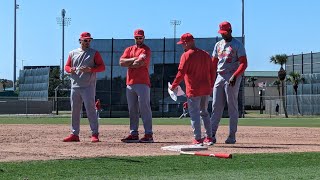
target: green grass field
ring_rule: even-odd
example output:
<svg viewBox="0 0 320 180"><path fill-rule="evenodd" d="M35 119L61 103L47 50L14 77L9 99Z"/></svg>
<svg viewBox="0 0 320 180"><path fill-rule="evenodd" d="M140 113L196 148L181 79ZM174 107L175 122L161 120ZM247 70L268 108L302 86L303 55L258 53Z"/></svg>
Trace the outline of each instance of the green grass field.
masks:
<svg viewBox="0 0 320 180"><path fill-rule="evenodd" d="M239 119L239 126L255 126L288 127L320 127L320 118L243 118ZM0 117L0 124L70 124L70 118L64 118L42 117ZM153 125L190 125L190 118L179 119L177 118L153 118ZM101 125L129 125L129 118L103 118L99 120ZM221 125L228 125L228 119L221 119ZM81 125L82 124L88 125L88 120L84 117L81 121Z"/></svg>
<svg viewBox="0 0 320 180"><path fill-rule="evenodd" d="M210 179L295 179L320 179L320 152L312 153L289 153L267 154L234 154L233 159L221 159L210 157L203 157L183 155L178 156L122 157L110 157L85 159L67 160L33 161L21 162L4 162L0 163L0 179L100 179ZM239 126L263 126L286 127L309 127L320 128L320 118L291 118L287 119L283 118L279 119L245 118L239 120ZM52 118L0 117L0 124L69 124L70 118ZM165 118L154 118L154 125L190 125L189 119ZM107 124L119 125L128 124L128 118L100 119L101 124ZM222 125L227 125L228 119L222 119ZM83 119L82 124L88 124L87 119Z"/></svg>
<svg viewBox="0 0 320 180"><path fill-rule="evenodd" d="M244 154L235 155L233 159L221 159L210 157L189 156L185 155L175 156L145 157L110 157L89 159L69 160L37 161L14 163L0 163L0 178L3 179L64 179L154 179L243 179L286 179L319 179L320 175L320 153L288 153L286 154L252 154L248 155Z"/></svg>

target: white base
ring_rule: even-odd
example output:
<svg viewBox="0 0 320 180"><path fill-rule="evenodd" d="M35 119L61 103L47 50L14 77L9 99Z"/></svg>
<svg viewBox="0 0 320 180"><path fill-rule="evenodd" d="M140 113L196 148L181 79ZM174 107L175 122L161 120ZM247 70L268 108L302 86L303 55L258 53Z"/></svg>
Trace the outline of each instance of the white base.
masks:
<svg viewBox="0 0 320 180"><path fill-rule="evenodd" d="M178 152L183 151L193 151L208 150L208 147L207 146L197 145L177 145L173 146L165 146L160 148L163 150L174 151Z"/></svg>

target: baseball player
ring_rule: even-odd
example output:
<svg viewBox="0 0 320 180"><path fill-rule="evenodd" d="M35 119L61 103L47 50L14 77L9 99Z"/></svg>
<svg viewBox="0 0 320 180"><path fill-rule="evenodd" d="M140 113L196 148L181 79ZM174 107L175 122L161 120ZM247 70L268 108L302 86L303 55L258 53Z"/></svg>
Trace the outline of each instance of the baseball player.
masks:
<svg viewBox="0 0 320 180"><path fill-rule="evenodd" d="M152 123L152 113L150 103L150 88L149 67L151 55L151 51L149 47L143 43L145 38L143 29L138 29L134 31L135 45L126 48L123 54L120 58L120 66L128 68L127 72L127 76L126 83L127 84L126 91L128 106L130 122L130 134L126 137L120 140L126 143L135 142L150 143L154 142L153 138ZM138 130L139 124L139 118L140 114L142 119L145 131L144 137L139 140L139 134Z"/></svg>
<svg viewBox="0 0 320 180"><path fill-rule="evenodd" d="M102 111L100 99L97 99L95 103L96 114L97 114L98 119L100 119L100 112Z"/></svg>
<svg viewBox="0 0 320 180"><path fill-rule="evenodd" d="M80 125L80 113L82 108L82 104L84 103L86 111L89 121L92 133L91 140L93 142L99 142L98 118L95 109L95 102L96 80L96 73L101 72L105 70L105 65L101 56L99 52L89 47L92 39L91 34L87 32L83 32L80 36L79 42L80 44L80 48L74 50L69 53L68 59L65 66L65 71L70 73L71 83L71 93L70 97L72 114L72 122L71 129L72 133L67 137L62 140L66 142L80 141L79 137Z"/></svg>
<svg viewBox="0 0 320 180"><path fill-rule="evenodd" d="M188 112L188 102L187 101L183 103L183 112L179 118L179 119L183 119L182 118L187 116Z"/></svg>
<svg viewBox="0 0 320 180"><path fill-rule="evenodd" d="M183 79L186 85L186 91L189 114L191 118L191 124L194 134L194 138L192 144L201 144L213 145L212 132L210 120L210 115L207 110L208 106L209 95L211 94L214 81L216 74L213 68L213 63L209 54L195 46L194 37L190 33L186 33L181 36L180 41L176 44L182 44L184 52L181 56L180 63L178 68L178 72L173 82L171 87L168 87L173 91L177 91L177 87ZM204 139L202 138L200 117L202 118L203 122L206 132L206 136Z"/></svg>
<svg viewBox="0 0 320 180"><path fill-rule="evenodd" d="M220 33L223 39L216 43L212 54L213 58L214 67L217 71L217 77L213 89L212 115L211 117L213 137L213 141L215 144L216 140L215 136L224 108L225 102L227 102L228 108L228 112L230 120L229 123L229 135L225 143L230 144L236 143L236 136L238 120L238 94L243 72L244 72L247 67L247 61L245 49L242 43L236 39L232 37L232 28L230 22L223 22L219 24L219 29L218 33Z"/></svg>

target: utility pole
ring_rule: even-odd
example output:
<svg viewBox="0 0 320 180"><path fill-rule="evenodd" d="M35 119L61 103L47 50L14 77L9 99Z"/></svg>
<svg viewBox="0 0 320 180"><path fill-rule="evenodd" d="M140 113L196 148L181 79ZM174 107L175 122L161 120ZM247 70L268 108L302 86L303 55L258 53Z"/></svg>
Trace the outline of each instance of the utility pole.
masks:
<svg viewBox="0 0 320 180"><path fill-rule="evenodd" d="M65 9L62 9L61 13L61 17L57 17L56 19L58 24L62 26L62 55L61 62L62 60L60 70L61 70L60 79L63 80L64 76L64 27L69 25L71 21L71 18L67 18L65 17L66 11Z"/></svg>
<svg viewBox="0 0 320 180"><path fill-rule="evenodd" d="M174 45L174 63L175 65L176 55L176 26L181 24L181 21L179 20L171 20L171 25L173 25L174 29L174 37L173 41Z"/></svg>
<svg viewBox="0 0 320 180"><path fill-rule="evenodd" d="M16 0L14 0L14 55L13 70L13 89L15 92L16 88L16 10L19 9L19 5L17 3L16 5Z"/></svg>

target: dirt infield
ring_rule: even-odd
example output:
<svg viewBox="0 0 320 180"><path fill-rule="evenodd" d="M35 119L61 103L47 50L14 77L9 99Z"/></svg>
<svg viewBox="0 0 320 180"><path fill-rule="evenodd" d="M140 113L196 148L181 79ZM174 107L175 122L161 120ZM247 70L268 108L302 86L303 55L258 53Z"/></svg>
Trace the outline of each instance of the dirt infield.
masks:
<svg viewBox="0 0 320 180"><path fill-rule="evenodd" d="M174 125L176 126L160 125L154 126L154 135L155 143L148 144L136 143L132 143L128 144L120 142L121 138L127 135L129 127L116 125L100 125L100 138L102 142L94 143L90 143L90 136L89 125L85 125L81 126L80 142L70 143L62 142L62 139L69 134L69 125L0 125L0 162L16 161L37 160L62 159L89 157L122 156L145 156L168 155L178 155L178 152L163 151L160 147L172 145L181 145L190 144L192 137L192 131L190 126L184 125ZM231 145L223 144L227 136L228 127L222 126L218 129L217 142L214 146L210 146L207 152L218 153L264 153L287 152L320 152L320 128L291 128L269 127L238 127L237 144ZM141 125L140 130L144 129Z"/></svg>

